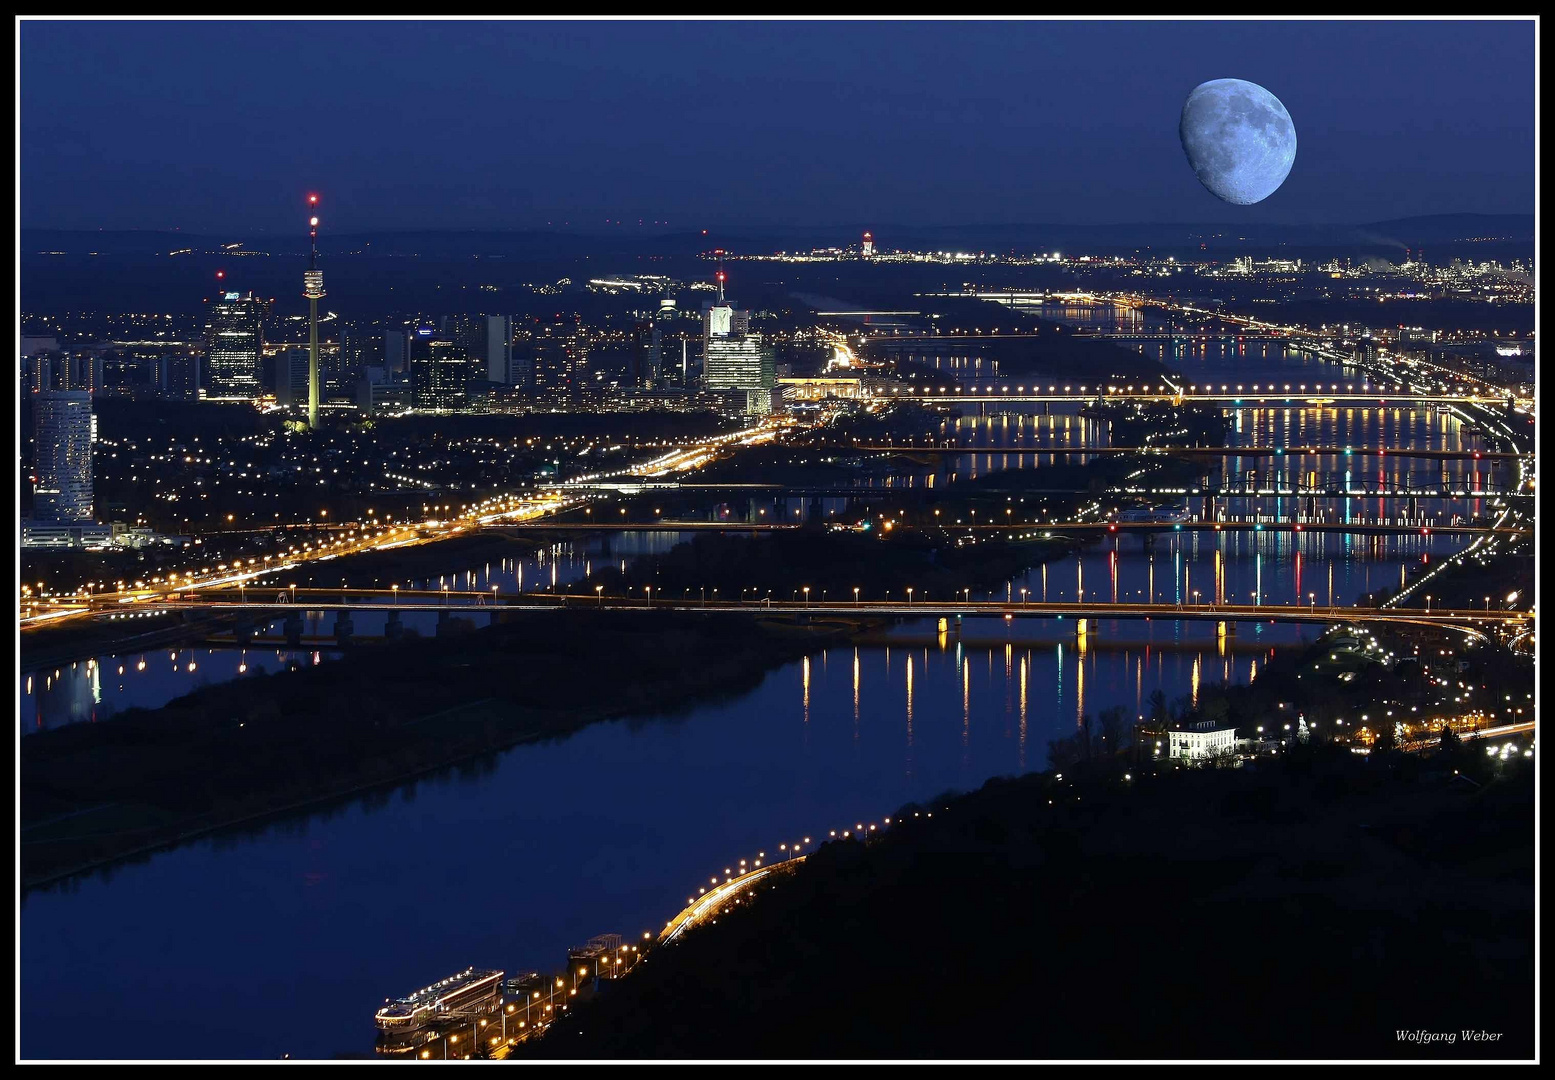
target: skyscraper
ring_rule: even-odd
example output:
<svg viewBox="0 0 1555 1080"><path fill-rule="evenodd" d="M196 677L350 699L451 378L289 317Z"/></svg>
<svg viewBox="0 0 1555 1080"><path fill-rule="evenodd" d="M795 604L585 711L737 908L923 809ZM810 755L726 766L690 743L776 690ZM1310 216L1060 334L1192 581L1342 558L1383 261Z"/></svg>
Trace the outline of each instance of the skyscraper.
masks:
<svg viewBox="0 0 1555 1080"><path fill-rule="evenodd" d="M383 366L391 373L400 373L408 370L409 355L407 334L402 330L386 330L383 336Z"/></svg>
<svg viewBox="0 0 1555 1080"><path fill-rule="evenodd" d="M195 400L199 398L200 378L200 356L192 351L188 353L170 353L157 357L152 367L152 383L157 396L179 400Z"/></svg>
<svg viewBox="0 0 1555 1080"><path fill-rule="evenodd" d="M452 341L431 340L426 345L427 354L414 360L411 366L413 407L418 411L445 412L464 408L467 403L470 360Z"/></svg>
<svg viewBox="0 0 1555 1080"><path fill-rule="evenodd" d="M301 348L284 349L273 358L275 375L275 391L277 404L286 407L307 407L310 403L310 350Z"/></svg>
<svg viewBox="0 0 1555 1080"><path fill-rule="evenodd" d="M776 385L775 359L770 349L764 345L760 335L749 332L750 313L737 309L731 301L726 301L723 294L724 273L718 271L719 297L717 302L703 306L703 383L710 390L746 390L746 412L766 413L771 411L773 390Z"/></svg>
<svg viewBox="0 0 1555 1080"><path fill-rule="evenodd" d="M512 346L513 330L510 318L502 315L468 314L443 317L442 322L443 337L450 340L472 360L471 378L492 383L507 384L512 383Z"/></svg>
<svg viewBox="0 0 1555 1080"><path fill-rule="evenodd" d="M252 399L260 395L264 303L249 293L228 292L211 304L207 328L207 363L209 378L209 396L218 399Z"/></svg>
<svg viewBox="0 0 1555 1080"><path fill-rule="evenodd" d="M36 479L34 487L34 519L54 523L88 522L92 520L93 504L92 448L93 422L91 396L88 391L44 391L33 396L34 434L33 456Z"/></svg>

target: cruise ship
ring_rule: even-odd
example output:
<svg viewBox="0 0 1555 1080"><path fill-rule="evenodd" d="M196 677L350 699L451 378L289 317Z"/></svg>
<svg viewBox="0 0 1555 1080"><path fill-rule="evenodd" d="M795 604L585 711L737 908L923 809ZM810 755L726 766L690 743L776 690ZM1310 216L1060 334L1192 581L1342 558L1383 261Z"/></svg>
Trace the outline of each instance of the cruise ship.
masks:
<svg viewBox="0 0 1555 1080"><path fill-rule="evenodd" d="M420 1029L441 1016L494 1010L499 1007L504 972L471 967L400 999L388 1000L375 1014L376 1027L386 1035L405 1035Z"/></svg>

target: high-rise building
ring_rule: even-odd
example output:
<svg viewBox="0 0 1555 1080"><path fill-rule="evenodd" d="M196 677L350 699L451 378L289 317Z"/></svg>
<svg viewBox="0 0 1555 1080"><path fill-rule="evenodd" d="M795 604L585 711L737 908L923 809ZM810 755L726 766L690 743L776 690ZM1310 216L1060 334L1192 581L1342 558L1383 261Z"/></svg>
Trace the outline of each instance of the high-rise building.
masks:
<svg viewBox="0 0 1555 1080"><path fill-rule="evenodd" d="M467 404L470 358L451 341L430 340L426 344L426 355L413 360L411 372L413 406L417 411L446 412L464 408Z"/></svg>
<svg viewBox="0 0 1555 1080"><path fill-rule="evenodd" d="M532 325L528 350L529 382L536 391L544 392L562 391L581 383L587 376L589 348L588 343L575 320Z"/></svg>
<svg viewBox="0 0 1555 1080"><path fill-rule="evenodd" d="M408 335L402 330L386 330L383 336L383 364L390 373L400 373L408 370L409 362Z"/></svg>
<svg viewBox="0 0 1555 1080"><path fill-rule="evenodd" d="M154 360L152 370L152 385L157 396L178 400L195 400L199 398L201 358L196 352L163 354Z"/></svg>
<svg viewBox="0 0 1555 1080"><path fill-rule="evenodd" d="M309 403L309 374L310 354L307 348L291 348L280 351L274 358L276 404L286 407L306 407Z"/></svg>
<svg viewBox="0 0 1555 1080"><path fill-rule="evenodd" d="M676 301L669 297L660 298L658 311L652 316L644 361L642 365L642 385L646 387L660 385L665 381L668 374L666 367L668 361L665 354L666 342L670 327L677 315Z"/></svg>
<svg viewBox="0 0 1555 1080"><path fill-rule="evenodd" d="M763 342L759 334L744 333L711 337L705 344L703 377L705 386L711 390L745 390L747 400L746 411L753 413L771 412L773 390L776 385L775 361L772 351Z"/></svg>
<svg viewBox="0 0 1555 1080"><path fill-rule="evenodd" d="M472 358L473 367L471 379L507 385L513 381L512 366L512 346L513 330L510 317L501 315L471 314L442 317L441 322L442 336L453 343L468 356Z"/></svg>
<svg viewBox="0 0 1555 1080"><path fill-rule="evenodd" d="M33 516L35 520L58 523L91 521L93 508L92 446L93 434L92 400L89 391L48 391L37 393L32 400L34 423L33 457L35 474Z"/></svg>
<svg viewBox="0 0 1555 1080"><path fill-rule="evenodd" d="M263 318L266 304L249 293L228 292L211 304L207 328L207 365L209 380L209 397L220 399L252 399L259 396L261 384L261 358L263 346Z"/></svg>
<svg viewBox="0 0 1555 1080"><path fill-rule="evenodd" d="M863 258L871 258L874 254L874 244L871 233L866 231L863 235L861 254Z"/></svg>
<svg viewBox="0 0 1555 1080"><path fill-rule="evenodd" d="M775 359L770 349L763 344L761 335L750 333L750 313L739 309L723 297L723 271L719 270L719 301L703 307L703 383L709 390L745 390L747 399L746 412L766 413L771 411L773 390L776 385Z"/></svg>
<svg viewBox="0 0 1555 1080"><path fill-rule="evenodd" d="M50 391L81 390L95 395L104 391L104 359L101 354L91 352L35 353L28 361L28 389L35 393Z"/></svg>

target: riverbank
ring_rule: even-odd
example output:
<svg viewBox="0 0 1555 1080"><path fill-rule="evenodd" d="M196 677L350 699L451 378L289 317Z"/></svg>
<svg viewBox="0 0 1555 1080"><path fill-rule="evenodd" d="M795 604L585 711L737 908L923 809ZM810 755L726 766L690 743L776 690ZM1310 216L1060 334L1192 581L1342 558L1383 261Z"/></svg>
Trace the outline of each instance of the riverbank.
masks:
<svg viewBox="0 0 1555 1080"><path fill-rule="evenodd" d="M157 710L129 710L108 723L75 725L27 737L21 749L23 887L34 887L209 832L381 787L524 742L562 737L600 719L677 709L701 700L751 689L769 669L849 636L859 626L838 620L801 627L743 619L645 612L640 619L576 611L511 615L494 627L355 651L328 664L202 688Z"/></svg>
<svg viewBox="0 0 1555 1080"><path fill-rule="evenodd" d="M801 1059L1326 1058L1523 1058L1533 1052L1533 766L1519 755L1500 766L1475 753L1361 758L1338 746L1315 744L1235 770L1124 765L990 781L977 793L902 807L864 844L852 839L826 842L785 881L755 893L753 902L655 953L628 979L518 1057ZM1422 1030L1458 1035L1451 1044L1404 1038Z"/></svg>

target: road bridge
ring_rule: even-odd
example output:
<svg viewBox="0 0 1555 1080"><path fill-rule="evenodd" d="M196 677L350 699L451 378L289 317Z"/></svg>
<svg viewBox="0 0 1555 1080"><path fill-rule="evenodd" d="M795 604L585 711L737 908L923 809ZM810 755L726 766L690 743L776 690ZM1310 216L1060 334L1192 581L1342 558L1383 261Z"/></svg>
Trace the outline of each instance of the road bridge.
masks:
<svg viewBox="0 0 1555 1080"><path fill-rule="evenodd" d="M1520 628L1534 617L1529 612L1462 609L1383 608L1336 605L1169 603L1090 601L971 601L906 595L898 600L761 599L741 600L654 597L649 590L642 597L586 593L527 593L503 595L498 591L320 588L275 590L208 590L141 602L136 609L266 615L272 618L313 610L341 613L411 610L496 615L509 612L544 612L576 609L630 613L673 612L799 617L986 617L1090 620L1115 619L1321 623L1408 623L1478 628L1501 627ZM93 614L106 617L126 610L120 604L93 602Z"/></svg>
<svg viewBox="0 0 1555 1080"><path fill-rule="evenodd" d="M1458 450L1336 446L1281 447L1265 446L1116 446L1094 447L1065 445L1059 446L1006 446L855 444L856 445L823 448L828 450L911 454L956 455L1052 454L1057 455L1125 455L1132 454L1207 457L1299 457L1303 456L1380 457L1498 462L1513 460L1532 460L1535 455L1505 451L1462 449Z"/></svg>

